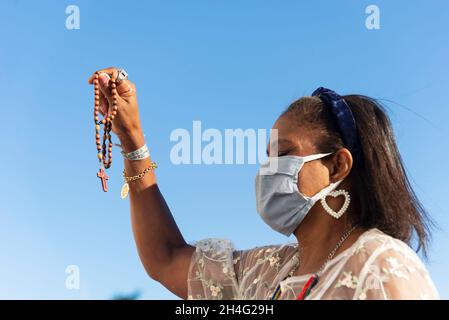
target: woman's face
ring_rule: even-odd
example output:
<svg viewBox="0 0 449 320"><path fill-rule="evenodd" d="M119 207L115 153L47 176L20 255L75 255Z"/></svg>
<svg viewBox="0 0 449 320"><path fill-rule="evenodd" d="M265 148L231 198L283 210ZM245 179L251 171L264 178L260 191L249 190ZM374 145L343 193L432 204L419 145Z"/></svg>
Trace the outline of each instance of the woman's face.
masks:
<svg viewBox="0 0 449 320"><path fill-rule="evenodd" d="M277 129L278 133L278 154L270 154L270 156L283 156L287 155L306 156L319 153L314 144L315 139L318 137L315 131L299 126L296 120L287 115L282 115L275 123L272 129ZM300 171L298 177L298 190L303 194L307 196L313 196L331 183L330 178L331 174L330 169L330 161L324 159L307 162ZM270 143L267 151L270 152L270 147L277 143L270 138Z"/></svg>

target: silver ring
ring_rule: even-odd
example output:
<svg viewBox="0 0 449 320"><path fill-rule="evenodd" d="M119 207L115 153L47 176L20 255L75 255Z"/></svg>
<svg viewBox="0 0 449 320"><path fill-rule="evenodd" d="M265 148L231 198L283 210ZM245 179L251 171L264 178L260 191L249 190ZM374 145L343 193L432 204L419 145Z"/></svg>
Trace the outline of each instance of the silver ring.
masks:
<svg viewBox="0 0 449 320"><path fill-rule="evenodd" d="M118 75L116 81L118 83L119 83L123 80L127 80L128 78L128 74L123 68L121 69L116 70L118 71Z"/></svg>

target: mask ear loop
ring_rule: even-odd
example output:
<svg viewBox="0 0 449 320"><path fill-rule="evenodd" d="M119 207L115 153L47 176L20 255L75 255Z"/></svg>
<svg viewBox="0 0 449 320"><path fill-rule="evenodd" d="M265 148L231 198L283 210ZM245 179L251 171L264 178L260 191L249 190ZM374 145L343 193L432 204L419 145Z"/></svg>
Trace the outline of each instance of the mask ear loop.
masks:
<svg viewBox="0 0 449 320"><path fill-rule="evenodd" d="M323 158L333 153L334 152L329 152L331 153L320 153L307 156L302 157L304 163L312 161L318 159Z"/></svg>
<svg viewBox="0 0 449 320"><path fill-rule="evenodd" d="M313 196L311 198L317 201L327 196L327 195L338 187L338 185L340 185L343 180L341 180L331 183L326 187Z"/></svg>
<svg viewBox="0 0 449 320"><path fill-rule="evenodd" d="M333 183L331 183L326 187L314 195L310 197L315 202L319 200L324 196L336 189L338 186L343 180L341 180ZM322 158L323 158L334 153L335 152L331 152L329 153L320 153L303 157L302 156L303 160L304 163Z"/></svg>

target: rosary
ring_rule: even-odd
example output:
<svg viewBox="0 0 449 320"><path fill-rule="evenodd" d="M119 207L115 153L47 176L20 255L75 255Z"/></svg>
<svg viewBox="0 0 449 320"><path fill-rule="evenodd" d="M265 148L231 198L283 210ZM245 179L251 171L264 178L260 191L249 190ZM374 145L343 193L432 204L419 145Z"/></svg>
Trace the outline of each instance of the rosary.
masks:
<svg viewBox="0 0 449 320"><path fill-rule="evenodd" d="M94 76L94 97L95 101L94 112L94 120L95 124L97 156L100 164L100 168L97 177L101 179L102 187L104 193L108 191L106 182L109 178L104 169L110 168L112 163L112 146L113 146L111 138L112 121L116 116L118 107L117 104L117 97L116 80L113 78L110 79L112 91L111 89L113 105L112 112L110 115L106 112L105 118L100 121L98 116L100 105L99 74L97 71ZM100 124L104 124L104 132L102 145L100 138ZM107 151L106 149L106 143L108 141Z"/></svg>
<svg viewBox="0 0 449 320"><path fill-rule="evenodd" d="M95 72L93 81L94 87L94 116L96 143L97 155L100 167L97 177L101 179L102 191L108 192L107 181L109 178L104 169L110 169L112 162L112 148L113 144L111 138L112 122L116 116L118 111L117 86L121 81L129 78L125 70L119 68L117 79L111 77L109 83L111 88L112 102L112 111L110 114L106 111L104 119L99 120L100 98L99 78L100 72ZM123 170L123 175L124 183L121 189L121 198L125 199L129 192L129 182L135 181L141 179L148 172L157 168L156 162L151 162L150 166L135 176L127 177L125 174L125 170ZM127 153L121 151L122 154L126 159L134 161L149 158L149 151L146 144L145 145L134 151ZM100 140L100 127L101 123L104 127L103 141Z"/></svg>

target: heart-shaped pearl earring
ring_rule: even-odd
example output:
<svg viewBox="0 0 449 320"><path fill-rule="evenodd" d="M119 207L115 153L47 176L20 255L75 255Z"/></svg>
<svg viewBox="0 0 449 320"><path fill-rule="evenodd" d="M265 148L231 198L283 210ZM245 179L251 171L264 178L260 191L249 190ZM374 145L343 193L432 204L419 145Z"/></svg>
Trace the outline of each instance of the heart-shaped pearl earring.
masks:
<svg viewBox="0 0 449 320"><path fill-rule="evenodd" d="M336 219L338 219L345 213L349 206L350 202L350 195L346 190L342 189L334 191L333 191L328 194L322 198L321 199L321 204L327 213ZM335 211L331 208L329 206L326 201L326 196L331 196L335 198L339 196L344 196L345 198L343 205L338 212Z"/></svg>

